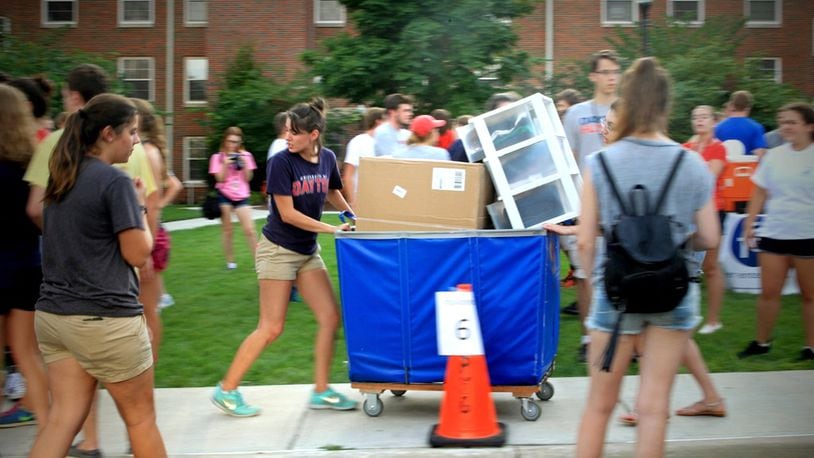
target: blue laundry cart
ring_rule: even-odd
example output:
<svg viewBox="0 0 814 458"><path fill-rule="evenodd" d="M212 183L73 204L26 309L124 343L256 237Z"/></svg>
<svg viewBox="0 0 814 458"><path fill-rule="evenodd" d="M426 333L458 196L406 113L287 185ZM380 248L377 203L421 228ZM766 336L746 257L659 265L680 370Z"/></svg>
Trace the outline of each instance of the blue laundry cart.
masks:
<svg viewBox="0 0 814 458"><path fill-rule="evenodd" d="M537 420L540 408L531 398L535 393L540 400L551 399L553 388L547 379L553 369L559 330L559 239L541 230L477 230L449 232L337 232L336 245L340 289L351 385L365 394L364 411L371 416L378 416L384 408L379 396L386 389L398 396L409 390L442 390L447 358L437 354L434 292L448 290L462 283L471 284L479 317L492 390L498 392L510 392L521 401L521 415L528 420Z"/></svg>

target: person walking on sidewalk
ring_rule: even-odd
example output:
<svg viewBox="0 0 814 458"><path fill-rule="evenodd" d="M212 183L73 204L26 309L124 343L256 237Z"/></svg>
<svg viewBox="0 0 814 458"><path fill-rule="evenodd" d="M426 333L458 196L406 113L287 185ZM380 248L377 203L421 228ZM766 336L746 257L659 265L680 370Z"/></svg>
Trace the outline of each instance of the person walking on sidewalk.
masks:
<svg viewBox="0 0 814 458"><path fill-rule="evenodd" d="M111 94L100 94L70 116L49 162L50 177L45 192L43 240L43 282L35 314L36 335L47 367L52 403L47 423L35 441L30 454L35 457L64 457L93 403L98 381L102 382L114 400L125 424L135 457L165 457L166 452L156 421L153 393L154 383L153 358L143 307L138 301L138 280L134 270L148 261L153 243L146 216L146 190L140 179L132 181L126 173L115 169L111 164L126 163L139 139L137 132L138 118L135 106L126 98Z"/></svg>
<svg viewBox="0 0 814 458"><path fill-rule="evenodd" d="M330 388L328 381L334 350L334 341L340 318L338 307L326 267L319 253L317 234L350 230L348 222L337 226L320 221L326 198L336 209L352 211L340 191L342 184L334 152L322 146L322 136L326 129L325 102L318 97L311 102L295 105L288 113L286 124L288 151L274 156L268 169L267 192L271 197L268 216L257 249L256 264L259 286L260 313L257 328L246 337L238 349L227 372L215 389L211 401L228 415L243 417L258 415L262 409L245 403L238 387L244 375L262 352L282 334L288 309L291 287L296 282L305 301L313 311L318 326L314 346L314 387L308 407L314 409L353 410L358 404Z"/></svg>
<svg viewBox="0 0 814 458"><path fill-rule="evenodd" d="M615 353L609 373L602 371L600 361L616 327L620 312L612 305L601 278L596 281L592 304L586 325L592 334L589 352L590 387L578 433L576 453L577 457L597 457L602 455L609 419L618 401L622 378L626 374L634 349L635 337L640 334L645 337L647 349L642 357L638 408L639 420L636 456L663 456L670 394L677 370L692 330L699 322L699 285L690 282L688 292L677 307L667 312L648 314L625 313L618 329L621 334L616 344ZM670 192L665 195L663 214L670 214L675 222L671 236L675 246L685 243L693 250L705 250L717 244L719 232L712 193L712 180L707 167L698 155L685 153L680 146L666 136L670 94L669 76L655 58L640 58L622 75L617 121L610 139L612 143L601 154L615 174L615 181L620 189L630 189L639 183L649 189L659 189L679 153L684 155ZM608 179L600 167L598 153L586 158L578 241L579 254L587 277L592 278L596 248L596 239L600 229L607 235L622 213L612 196ZM691 264L695 253L685 252L685 262Z"/></svg>
<svg viewBox="0 0 814 458"><path fill-rule="evenodd" d="M253 155L243 148L243 131L238 127L233 126L226 129L221 146L221 150L210 158L209 173L215 177L216 183L215 187L218 192L218 200L221 211L222 241L228 271L238 268L234 257L233 246L232 212L236 214L244 233L249 250L254 258L257 237L251 215L251 207L249 206L250 184L254 171L257 167Z"/></svg>

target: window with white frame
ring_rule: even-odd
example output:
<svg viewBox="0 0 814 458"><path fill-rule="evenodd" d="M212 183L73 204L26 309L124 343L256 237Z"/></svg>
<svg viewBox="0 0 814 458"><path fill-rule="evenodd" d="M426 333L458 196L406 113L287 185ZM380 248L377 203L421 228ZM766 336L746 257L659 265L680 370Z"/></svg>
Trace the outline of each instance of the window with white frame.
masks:
<svg viewBox="0 0 814 458"><path fill-rule="evenodd" d="M127 57L118 59L118 71L119 77L124 83L127 96L139 98L150 101L154 101L154 59L149 57Z"/></svg>
<svg viewBox="0 0 814 458"><path fill-rule="evenodd" d="M8 17L0 16L0 42L4 41L4 38L10 35L11 31L11 21Z"/></svg>
<svg viewBox="0 0 814 458"><path fill-rule="evenodd" d="M202 26L207 25L208 19L207 0L185 0L184 5L184 17L185 25L190 26Z"/></svg>
<svg viewBox="0 0 814 458"><path fill-rule="evenodd" d="M314 9L315 23L320 26L344 26L346 22L346 8L337 0L314 0Z"/></svg>
<svg viewBox="0 0 814 458"><path fill-rule="evenodd" d="M78 0L42 0L41 7L41 24L46 27L57 26L76 25L78 21Z"/></svg>
<svg viewBox="0 0 814 458"><path fill-rule="evenodd" d="M782 83L782 58L750 58L749 61L756 67L758 79L775 81L777 83Z"/></svg>
<svg viewBox="0 0 814 458"><path fill-rule="evenodd" d="M747 19L746 27L775 27L781 25L782 21L782 0L745 0L744 13Z"/></svg>
<svg viewBox="0 0 814 458"><path fill-rule="evenodd" d="M705 17L705 0L670 0L667 4L667 14L677 20L691 24L703 24Z"/></svg>
<svg viewBox="0 0 814 458"><path fill-rule="evenodd" d="M154 23L154 0L118 0L118 25L126 27L129 26L152 26Z"/></svg>
<svg viewBox="0 0 814 458"><path fill-rule="evenodd" d="M194 137L190 136L183 138L183 181L186 183L205 183L208 176L208 165L209 157L206 137Z"/></svg>
<svg viewBox="0 0 814 458"><path fill-rule="evenodd" d="M208 79L208 58L184 58L184 102L188 105L202 105L207 103L207 90L206 90Z"/></svg>
<svg viewBox="0 0 814 458"><path fill-rule="evenodd" d="M638 15L637 2L633 0L601 0L601 21L603 25L619 25L632 24L638 20Z"/></svg>

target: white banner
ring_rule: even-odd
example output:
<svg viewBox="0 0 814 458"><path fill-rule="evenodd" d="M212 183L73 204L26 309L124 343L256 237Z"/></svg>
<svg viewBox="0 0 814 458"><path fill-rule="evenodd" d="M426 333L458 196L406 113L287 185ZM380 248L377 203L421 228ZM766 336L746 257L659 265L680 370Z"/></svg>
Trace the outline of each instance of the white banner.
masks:
<svg viewBox="0 0 814 458"><path fill-rule="evenodd" d="M723 234L719 252L719 261L725 276L727 288L732 291L757 294L761 291L757 252L750 248L743 236L743 228L746 214L728 213L725 220ZM791 294L798 294L799 290L796 280L795 271L791 268L782 292L784 295ZM757 221L758 226L763 215L759 215Z"/></svg>

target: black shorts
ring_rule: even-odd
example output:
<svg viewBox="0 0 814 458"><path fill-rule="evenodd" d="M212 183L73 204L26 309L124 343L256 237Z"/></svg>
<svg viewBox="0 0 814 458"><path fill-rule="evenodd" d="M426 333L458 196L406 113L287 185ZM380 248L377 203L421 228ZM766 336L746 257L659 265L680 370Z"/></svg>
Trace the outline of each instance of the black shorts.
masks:
<svg viewBox="0 0 814 458"><path fill-rule="evenodd" d="M758 250L774 254L805 258L814 258L814 238L808 239L793 239L787 240L762 237L758 239L757 246Z"/></svg>
<svg viewBox="0 0 814 458"><path fill-rule="evenodd" d="M7 315L11 309L16 309L33 312L35 309L35 305L39 297L40 287L42 280L42 270L38 267L23 270L13 277L13 285L5 288L0 288L0 315Z"/></svg>

